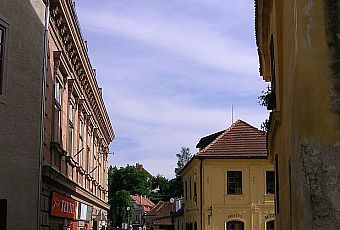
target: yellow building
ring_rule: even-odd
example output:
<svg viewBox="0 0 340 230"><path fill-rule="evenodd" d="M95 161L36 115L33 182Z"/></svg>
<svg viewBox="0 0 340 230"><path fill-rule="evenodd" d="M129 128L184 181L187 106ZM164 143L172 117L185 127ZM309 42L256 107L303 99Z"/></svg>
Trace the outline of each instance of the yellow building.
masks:
<svg viewBox="0 0 340 230"><path fill-rule="evenodd" d="M273 167L267 159L266 142L265 133L250 125L243 121L238 120L228 129L202 138L196 147L200 149L184 168L181 173L184 184L184 196L182 209L176 213L174 222L176 230L216 230L273 229L274 209L274 174Z"/></svg>
<svg viewBox="0 0 340 230"><path fill-rule="evenodd" d="M270 125L268 133L268 145L269 157L276 167L277 178L276 195L276 229L328 229L340 229L339 175L340 131L340 45L340 0L325 0L321 1L305 0L256 0L256 36L260 65L260 73L266 81L271 82L271 90L267 97L268 109L272 111L270 117Z"/></svg>

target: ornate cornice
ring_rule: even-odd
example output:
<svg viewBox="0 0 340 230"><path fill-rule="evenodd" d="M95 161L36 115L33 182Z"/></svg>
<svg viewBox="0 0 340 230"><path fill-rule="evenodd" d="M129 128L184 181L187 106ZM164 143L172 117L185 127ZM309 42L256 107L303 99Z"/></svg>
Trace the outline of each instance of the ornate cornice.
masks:
<svg viewBox="0 0 340 230"><path fill-rule="evenodd" d="M270 33L269 28L270 30L270 14L272 7L272 0L255 0L255 28L256 42L258 49L259 62L260 68L259 70L261 75L265 81L270 81L270 62L269 57L270 59L269 53Z"/></svg>
<svg viewBox="0 0 340 230"><path fill-rule="evenodd" d="M78 24L76 15L75 15L72 3L70 1L60 0L51 0L51 25L55 27L61 44L66 52L66 58L75 77L76 84L82 89L84 99L90 104L90 108L93 112L95 124L96 126L101 127L100 130L108 143L112 141L115 136L99 89L96 80L96 73L94 69L92 69L86 49L85 44L82 38Z"/></svg>

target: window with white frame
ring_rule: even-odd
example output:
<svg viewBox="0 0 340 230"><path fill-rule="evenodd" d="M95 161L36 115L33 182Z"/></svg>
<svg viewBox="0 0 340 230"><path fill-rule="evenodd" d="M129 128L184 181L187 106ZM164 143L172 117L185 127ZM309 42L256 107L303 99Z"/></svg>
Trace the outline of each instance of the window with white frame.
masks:
<svg viewBox="0 0 340 230"><path fill-rule="evenodd" d="M272 220L267 222L266 223L266 230L274 230L275 226L274 228L275 224L274 226L274 220Z"/></svg>
<svg viewBox="0 0 340 230"><path fill-rule="evenodd" d="M83 132L84 128L82 119L79 119L78 136L79 134L78 138L79 142L78 140L78 162L81 167L83 164Z"/></svg>
<svg viewBox="0 0 340 230"><path fill-rule="evenodd" d="M227 194L230 195L242 195L242 171L228 171L227 174Z"/></svg>
<svg viewBox="0 0 340 230"><path fill-rule="evenodd" d="M226 226L226 230L244 230L244 223L240 221L230 221L228 222L227 222Z"/></svg>
<svg viewBox="0 0 340 230"><path fill-rule="evenodd" d="M74 141L74 114L75 110L73 105L70 101L69 106L69 122L68 139L68 154L73 157Z"/></svg>
<svg viewBox="0 0 340 230"><path fill-rule="evenodd" d="M87 129L87 135L86 146L87 144L86 153L86 170L89 174L90 170L90 162L91 164L90 156L91 156L90 154L91 150L90 145L91 147L91 138L90 129Z"/></svg>
<svg viewBox="0 0 340 230"><path fill-rule="evenodd" d="M61 98L62 93L62 89L61 84L57 81L56 80L54 87L54 109L53 114L54 118L53 123L53 141L59 143L60 143L60 139L61 121L61 110L62 96Z"/></svg>
<svg viewBox="0 0 340 230"><path fill-rule="evenodd" d="M98 181L100 185L101 183L101 172L102 166L101 168L102 157L99 156L98 159Z"/></svg>
<svg viewBox="0 0 340 230"><path fill-rule="evenodd" d="M94 143L93 148L93 156L92 161L93 159L92 163L93 169L92 168L93 172L93 178L96 179L97 179L97 174L98 168L96 164L97 162L97 145L98 144Z"/></svg>

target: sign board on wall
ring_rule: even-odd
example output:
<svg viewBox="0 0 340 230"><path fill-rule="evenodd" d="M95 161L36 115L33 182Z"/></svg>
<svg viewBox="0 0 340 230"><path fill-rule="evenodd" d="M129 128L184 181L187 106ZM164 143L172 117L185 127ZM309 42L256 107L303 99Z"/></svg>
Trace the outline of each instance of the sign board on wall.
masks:
<svg viewBox="0 0 340 230"><path fill-rule="evenodd" d="M51 214L53 216L62 217L72 219L76 219L77 202L74 200L68 197L67 197L55 192L53 192L52 195Z"/></svg>

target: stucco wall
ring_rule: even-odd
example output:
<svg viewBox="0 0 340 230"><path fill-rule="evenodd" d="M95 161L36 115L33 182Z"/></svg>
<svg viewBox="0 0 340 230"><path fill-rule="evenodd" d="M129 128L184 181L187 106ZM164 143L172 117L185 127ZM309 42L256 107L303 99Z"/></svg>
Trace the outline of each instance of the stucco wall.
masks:
<svg viewBox="0 0 340 230"><path fill-rule="evenodd" d="M8 205L8 222L7 229L37 229L37 217L38 175L40 112L40 102L43 53L44 13L45 6L42 0L32 0L28 1L16 0L0 0L0 19L8 25L6 35L5 52L6 50L5 60L4 93L0 97L0 182L1 186L0 193L0 199L7 199Z"/></svg>
<svg viewBox="0 0 340 230"><path fill-rule="evenodd" d="M337 99L334 93L337 83L336 74L334 74L334 58L336 50L334 43L330 42L329 32L330 19L328 10L338 12L339 3L333 5L332 9L326 7L326 3L336 1L296 0L283 2L274 0L274 6L271 18L271 25L270 29L274 36L276 48L277 72L278 106L275 112L279 125L275 127L274 133L270 140L273 147L271 151L272 156L277 154L279 161L280 211L277 217L277 229L339 229L339 206L336 201L339 196L338 187L337 165L339 152L340 129L339 116L334 106Z"/></svg>
<svg viewBox="0 0 340 230"><path fill-rule="evenodd" d="M219 229L225 229L226 222L234 220L238 220L245 223L245 229L265 229L265 223L274 219L274 198L273 194L266 194L266 171L272 171L273 167L267 159L204 159L202 163L203 184L203 203L202 210L203 212L202 229L208 230ZM200 159L193 159L182 173L184 183L188 180L188 185L194 174L197 174L197 203L188 195L187 199L184 199L185 206L184 215L176 219L175 227L178 229L178 222L181 230L182 223L192 223L197 222L199 230L200 228L201 198L200 191ZM242 195L227 195L227 180L226 175L228 170L242 171ZM190 190L188 187L188 194Z"/></svg>

